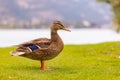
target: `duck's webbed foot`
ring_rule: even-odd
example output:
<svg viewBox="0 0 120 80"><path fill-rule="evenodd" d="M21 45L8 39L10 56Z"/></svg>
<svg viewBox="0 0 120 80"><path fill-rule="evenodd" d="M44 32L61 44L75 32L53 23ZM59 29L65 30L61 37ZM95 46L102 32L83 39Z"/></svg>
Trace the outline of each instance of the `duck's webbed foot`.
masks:
<svg viewBox="0 0 120 80"><path fill-rule="evenodd" d="M41 69L44 70L52 70L50 68L45 66L45 62L43 61L41 61Z"/></svg>

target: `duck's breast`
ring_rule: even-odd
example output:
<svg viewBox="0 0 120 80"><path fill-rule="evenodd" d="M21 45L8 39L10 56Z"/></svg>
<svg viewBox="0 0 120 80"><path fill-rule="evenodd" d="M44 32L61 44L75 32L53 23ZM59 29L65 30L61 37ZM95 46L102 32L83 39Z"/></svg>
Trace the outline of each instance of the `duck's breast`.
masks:
<svg viewBox="0 0 120 80"><path fill-rule="evenodd" d="M42 57L43 60L47 60L51 59L55 57L63 50L64 46L63 42L56 42L58 43L54 42L50 45L48 52L47 50L46 53L48 54Z"/></svg>

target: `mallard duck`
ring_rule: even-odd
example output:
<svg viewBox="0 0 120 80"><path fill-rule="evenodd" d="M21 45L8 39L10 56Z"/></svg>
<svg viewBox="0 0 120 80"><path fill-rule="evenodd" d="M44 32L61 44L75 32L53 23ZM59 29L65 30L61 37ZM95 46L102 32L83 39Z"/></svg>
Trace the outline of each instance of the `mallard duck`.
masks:
<svg viewBox="0 0 120 80"><path fill-rule="evenodd" d="M64 27L60 21L54 21L51 25L50 30L51 28L51 39L45 38L40 38L33 40L17 45L18 48L16 50L12 51L11 50L11 55L16 56L21 56L29 58L35 60L39 60L41 63L41 68L42 70L46 70L49 68L45 67L44 61L47 60L49 60L55 57L63 50L64 46L64 44L62 40L58 34L57 31L60 30L70 31L70 30Z"/></svg>

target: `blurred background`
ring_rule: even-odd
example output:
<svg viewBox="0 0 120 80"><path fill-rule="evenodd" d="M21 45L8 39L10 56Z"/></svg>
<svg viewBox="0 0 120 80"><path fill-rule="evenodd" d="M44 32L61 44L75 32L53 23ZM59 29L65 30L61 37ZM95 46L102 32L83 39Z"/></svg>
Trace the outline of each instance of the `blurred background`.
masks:
<svg viewBox="0 0 120 80"><path fill-rule="evenodd" d="M49 29L50 25L54 20L58 20L60 21L66 26L71 29L71 33L61 31L59 33L63 39L66 45L67 44L84 44L95 43L111 41L119 41L120 39L120 35L115 32L119 32L120 14L120 0L58 0L10 0L0 0L0 46L8 46L18 44L24 41L27 41L35 38L42 37L50 37L49 34Z"/></svg>
<svg viewBox="0 0 120 80"><path fill-rule="evenodd" d="M111 6L108 4L104 3L100 3L95 0L59 0L61 1L55 0L0 0L0 28L2 29L27 28L27 29L34 28L48 28L50 23L54 20L59 20L64 22L64 24L66 24L73 28L110 28L111 23L112 21L113 13L111 10Z"/></svg>

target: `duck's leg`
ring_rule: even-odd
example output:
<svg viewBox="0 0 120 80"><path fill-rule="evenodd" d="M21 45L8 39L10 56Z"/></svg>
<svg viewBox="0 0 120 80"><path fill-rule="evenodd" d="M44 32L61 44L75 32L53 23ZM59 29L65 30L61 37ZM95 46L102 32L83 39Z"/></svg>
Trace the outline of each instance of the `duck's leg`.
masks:
<svg viewBox="0 0 120 80"><path fill-rule="evenodd" d="M43 69L44 71L45 65L44 60L43 62L41 59L41 69Z"/></svg>
<svg viewBox="0 0 120 80"><path fill-rule="evenodd" d="M45 63L42 59L41 61L41 69L44 70L50 70L50 68L45 66Z"/></svg>

